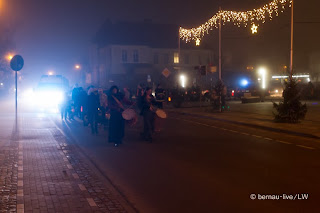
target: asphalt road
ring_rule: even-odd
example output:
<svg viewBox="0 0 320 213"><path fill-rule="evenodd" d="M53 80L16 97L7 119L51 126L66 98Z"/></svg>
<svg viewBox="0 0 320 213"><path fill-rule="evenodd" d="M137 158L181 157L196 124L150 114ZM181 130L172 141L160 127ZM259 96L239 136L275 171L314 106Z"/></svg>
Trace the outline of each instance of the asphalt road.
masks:
<svg viewBox="0 0 320 213"><path fill-rule="evenodd" d="M100 135L91 135L89 127L84 127L80 121L61 121L57 115L51 117L59 129L72 139L72 143L76 143L96 165L104 175L108 178L139 212L154 213L199 212L319 212L320 208L318 201L320 197L320 173L319 142L314 140L276 133L209 120L192 117L170 114L164 125L165 129L157 136L152 144L141 141L139 135L141 124L134 127L127 127L126 136L123 144L119 148L107 143L107 131L100 130ZM260 200L262 195L280 195L279 200ZM299 200L303 195L308 193L308 199ZM251 194L255 195L257 199L250 199ZM294 196L296 200L290 200L290 195Z"/></svg>

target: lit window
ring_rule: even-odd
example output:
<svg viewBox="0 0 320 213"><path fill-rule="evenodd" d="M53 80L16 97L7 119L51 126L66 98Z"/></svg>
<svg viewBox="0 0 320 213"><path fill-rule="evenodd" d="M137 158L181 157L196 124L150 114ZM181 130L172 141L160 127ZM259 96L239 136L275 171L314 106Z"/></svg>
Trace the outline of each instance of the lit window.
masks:
<svg viewBox="0 0 320 213"><path fill-rule="evenodd" d="M174 62L175 64L179 63L179 53L174 53Z"/></svg>
<svg viewBox="0 0 320 213"><path fill-rule="evenodd" d="M133 53L133 60L135 63L139 62L139 57L138 50L134 50Z"/></svg>
<svg viewBox="0 0 320 213"><path fill-rule="evenodd" d="M127 50L122 50L122 62L127 62Z"/></svg>

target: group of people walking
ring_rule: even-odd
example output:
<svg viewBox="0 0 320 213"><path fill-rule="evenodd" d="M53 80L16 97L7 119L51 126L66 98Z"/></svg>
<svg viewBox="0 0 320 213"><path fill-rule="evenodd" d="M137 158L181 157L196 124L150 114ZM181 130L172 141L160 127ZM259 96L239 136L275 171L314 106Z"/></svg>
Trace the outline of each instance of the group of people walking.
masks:
<svg viewBox="0 0 320 213"><path fill-rule="evenodd" d="M143 87L143 85L139 85L135 96L135 100L132 99L132 95L126 87L121 92L117 86L112 86L109 91L105 91L91 87L89 88L87 93L80 87L75 87L72 92L72 102L74 106L70 107L70 101L65 100L65 102L61 108L61 118L64 119L68 118L73 120L75 115L84 121L90 125L92 134L98 134L98 125L99 123L104 126L105 130L108 130L108 143L114 143L114 146L118 146L122 143L125 133L126 120L124 119L122 114L125 110L134 108L143 119L144 126L143 131L140 133L141 139L152 143L152 137L155 130L155 125L156 109L163 107L162 103L164 100L164 91L159 84L156 90L155 89L157 100L152 94L152 89L149 87ZM70 108L75 109L70 112Z"/></svg>

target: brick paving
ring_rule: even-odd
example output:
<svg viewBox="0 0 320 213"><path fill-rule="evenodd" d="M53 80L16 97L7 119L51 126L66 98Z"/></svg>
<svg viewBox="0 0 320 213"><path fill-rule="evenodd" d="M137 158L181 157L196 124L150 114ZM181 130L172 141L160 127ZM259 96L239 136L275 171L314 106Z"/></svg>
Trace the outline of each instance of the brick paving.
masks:
<svg viewBox="0 0 320 213"><path fill-rule="evenodd" d="M117 199L119 195L115 195L113 190L108 189L101 179L90 168L78 153L77 148L69 144L67 139L58 129L53 126L51 121L47 118L23 118L19 122L20 128L18 134L12 134L16 137L11 140L10 145L1 148L0 153L0 212L97 212L128 212L121 202Z"/></svg>
<svg viewBox="0 0 320 213"><path fill-rule="evenodd" d="M18 142L12 137L12 142L8 145L1 147L0 152L0 212L16 212L17 208L17 199L18 177Z"/></svg>

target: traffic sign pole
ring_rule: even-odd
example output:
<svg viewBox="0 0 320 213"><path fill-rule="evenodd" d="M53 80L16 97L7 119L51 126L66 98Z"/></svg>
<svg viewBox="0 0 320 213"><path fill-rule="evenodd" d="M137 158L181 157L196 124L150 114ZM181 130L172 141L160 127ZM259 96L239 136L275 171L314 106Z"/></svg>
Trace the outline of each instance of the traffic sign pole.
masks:
<svg viewBox="0 0 320 213"><path fill-rule="evenodd" d="M17 70L15 73L15 109L16 123L17 121L17 109L18 111L17 107L18 103L17 105L17 90L18 92L17 83Z"/></svg>
<svg viewBox="0 0 320 213"><path fill-rule="evenodd" d="M10 64L10 66L13 71L15 71L15 111L16 129L17 132L17 116L18 108L17 110L18 102L17 98L18 90L18 79L17 72L21 70L22 69L24 65L24 61L21 55L16 55L11 59Z"/></svg>

